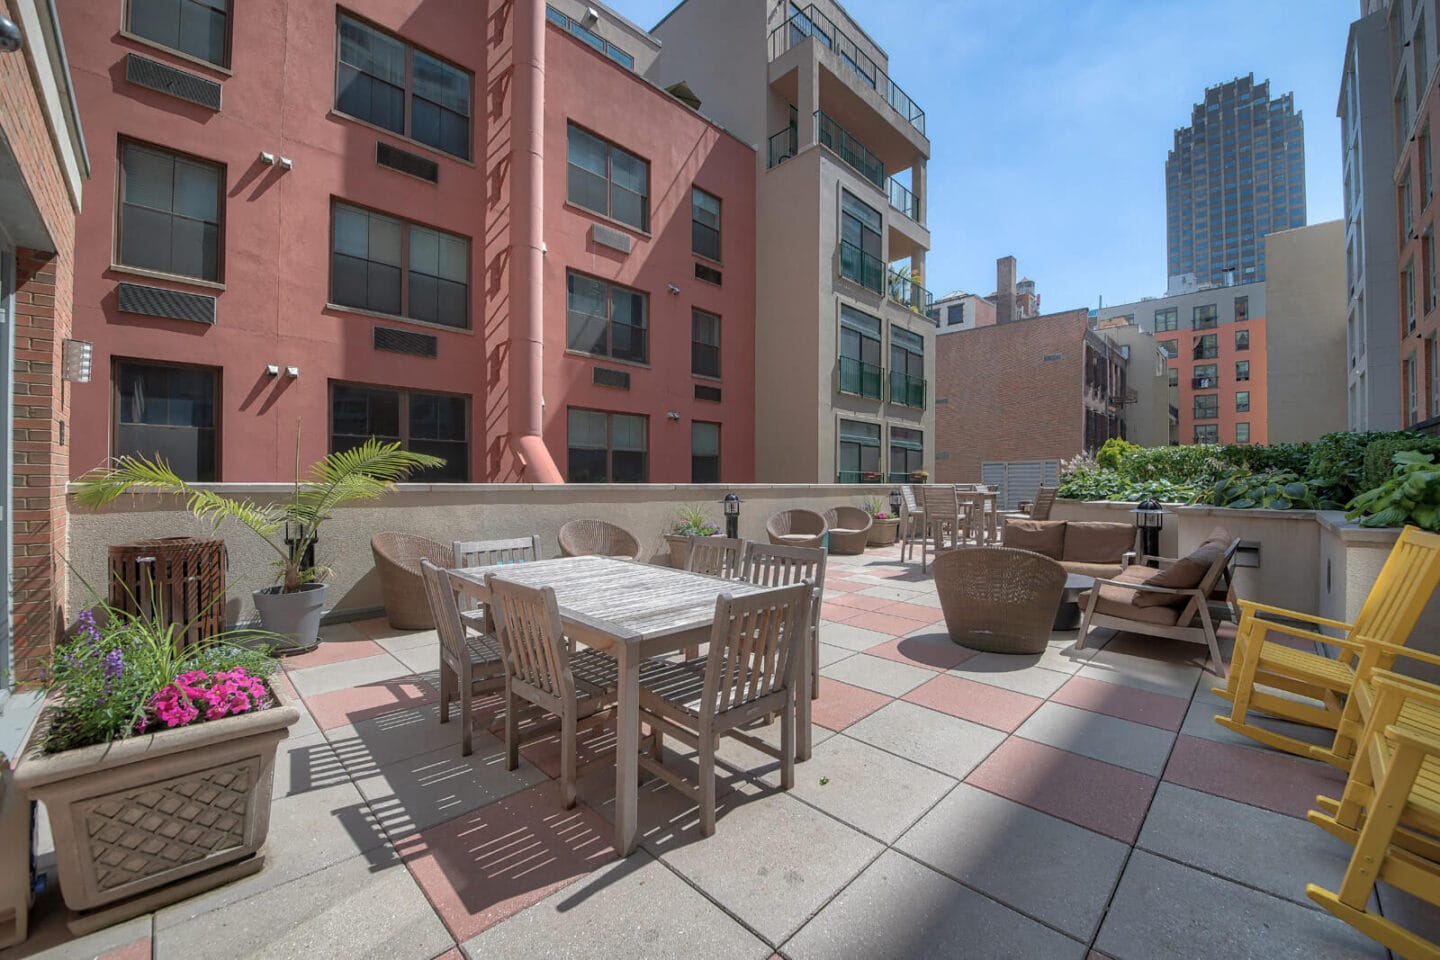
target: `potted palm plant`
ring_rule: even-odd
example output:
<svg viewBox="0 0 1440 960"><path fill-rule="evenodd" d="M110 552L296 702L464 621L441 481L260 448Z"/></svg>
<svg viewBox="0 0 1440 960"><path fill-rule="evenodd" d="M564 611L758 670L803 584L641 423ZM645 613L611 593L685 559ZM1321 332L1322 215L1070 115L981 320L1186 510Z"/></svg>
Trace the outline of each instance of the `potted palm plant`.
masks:
<svg viewBox="0 0 1440 960"><path fill-rule="evenodd" d="M124 456L83 476L72 489L79 504L98 508L139 487L186 497L187 510L216 527L228 519L251 530L276 552L277 585L256 590L252 596L263 630L289 638L285 652L296 652L315 646L326 597L328 569L313 562L313 549L322 525L340 505L381 497L415 470L444 465L442 458L402 450L400 444L372 438L351 449L330 454L311 465L306 479L301 478L297 439L296 479L291 497L285 502L261 505L249 499L231 497L186 483L160 458Z"/></svg>
<svg viewBox="0 0 1440 960"><path fill-rule="evenodd" d="M688 539L693 536L711 537L719 535L721 529L707 518L702 507L696 504L689 504L680 508L668 534L664 536L669 548L670 565L678 570L685 566Z"/></svg>

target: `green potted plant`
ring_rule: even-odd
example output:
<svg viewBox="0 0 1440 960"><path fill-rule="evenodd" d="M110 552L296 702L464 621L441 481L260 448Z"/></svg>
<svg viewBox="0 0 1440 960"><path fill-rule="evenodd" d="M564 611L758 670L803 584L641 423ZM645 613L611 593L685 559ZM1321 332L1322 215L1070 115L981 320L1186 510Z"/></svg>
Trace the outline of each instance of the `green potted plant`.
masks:
<svg viewBox="0 0 1440 960"><path fill-rule="evenodd" d="M880 497L871 496L864 499L863 507L873 520L867 539L867 546L886 546L894 544L898 538L899 517L890 513L886 504Z"/></svg>
<svg viewBox="0 0 1440 960"><path fill-rule="evenodd" d="M189 626L165 622L164 604L156 602L146 616L103 605L81 615L76 633L56 650L44 674L50 698L20 752L13 783L23 796L45 804L52 828L61 893L72 911L71 930L78 934L172 903L261 869L268 826L276 748L300 714L271 679L278 666L267 645L277 638L260 630L227 631L181 647Z"/></svg>
<svg viewBox="0 0 1440 960"><path fill-rule="evenodd" d="M703 508L697 504L688 504L679 509L668 533L663 536L669 547L670 565L677 569L683 568L685 564L688 539L693 536L711 537L720 535L720 527L708 519Z"/></svg>
<svg viewBox="0 0 1440 960"><path fill-rule="evenodd" d="M288 646L299 651L315 645L326 597L328 569L313 563L313 550L322 524L343 504L378 498L417 469L443 466L442 458L402 450L398 442L383 442L373 437L354 448L330 454L311 465L307 479L301 479L297 437L296 479L291 497L285 502L262 505L248 499L227 497L212 490L193 486L176 475L162 458L124 456L83 476L71 489L80 504L93 508L107 505L123 494L141 487L186 497L187 510L216 527L230 519L255 532L276 554L277 585L255 591L252 596L263 629L290 638Z"/></svg>

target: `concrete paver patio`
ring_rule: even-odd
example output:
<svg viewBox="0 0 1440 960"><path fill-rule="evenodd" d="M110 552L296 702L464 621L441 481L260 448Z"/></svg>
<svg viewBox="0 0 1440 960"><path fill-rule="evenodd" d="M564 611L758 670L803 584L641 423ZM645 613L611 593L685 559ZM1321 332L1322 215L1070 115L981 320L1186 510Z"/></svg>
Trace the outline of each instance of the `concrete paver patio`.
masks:
<svg viewBox="0 0 1440 960"><path fill-rule="evenodd" d="M1349 849L1303 819L1317 792L1338 795L1344 777L1329 767L1274 752L1229 733L1208 719L1220 708L1202 647L1126 635L1100 637L1074 650L1075 632L1056 633L1044 655L975 654L948 641L931 579L890 549L831 559L822 626L822 679L813 759L798 766L796 788L780 793L776 761L738 743L724 744L718 834L702 840L695 810L677 791L651 780L640 792L641 849L619 862L610 846L614 773L604 767L581 780L578 807L560 809L554 736L525 746L519 771L504 771L499 697L479 700L474 754L460 757L458 724L438 724L435 634L392 632L382 620L327 627L318 651L286 661L286 682L302 698L303 714L278 758L267 867L244 881L78 940L67 940L54 884L32 914L32 941L0 956L164 958L191 956L453 958L1070 958L1384 958L1387 952L1306 900L1304 883L1338 884ZM1383 890L1380 906L1440 931L1435 910ZM603 756L615 738L603 729L585 738L582 757Z"/></svg>

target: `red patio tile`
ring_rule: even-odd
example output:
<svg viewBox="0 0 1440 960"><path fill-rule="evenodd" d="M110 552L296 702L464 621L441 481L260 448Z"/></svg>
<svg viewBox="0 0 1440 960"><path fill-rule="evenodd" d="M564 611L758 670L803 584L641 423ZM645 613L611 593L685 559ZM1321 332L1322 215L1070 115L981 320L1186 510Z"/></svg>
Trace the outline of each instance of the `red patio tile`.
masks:
<svg viewBox="0 0 1440 960"><path fill-rule="evenodd" d="M823 600L821 608L821 619L833 623L842 623L861 612L858 608L840 605L830 600Z"/></svg>
<svg viewBox="0 0 1440 960"><path fill-rule="evenodd" d="M877 611L893 605L895 601L877 597L852 594L842 594L834 597L826 598L826 602L852 608L858 611Z"/></svg>
<svg viewBox="0 0 1440 960"><path fill-rule="evenodd" d="M908 617L892 616L889 609L875 611L865 611L846 621L848 625L876 631L892 636L899 636L928 627L935 621L913 619Z"/></svg>
<svg viewBox="0 0 1440 960"><path fill-rule="evenodd" d="M414 679L395 679L319 694L306 699L306 704L319 727L324 730L355 723L399 710L430 704L438 700L438 692L428 684Z"/></svg>
<svg viewBox="0 0 1440 960"><path fill-rule="evenodd" d="M943 612L938 608L934 608L919 604L913 604L901 602L897 602L883 609L887 615L894 615L923 621L929 624L943 620Z"/></svg>
<svg viewBox="0 0 1440 960"><path fill-rule="evenodd" d="M340 662L356 658L386 654L388 652L372 640L358 640L354 641L323 641L311 652L286 658L283 662L284 669L291 671Z"/></svg>
<svg viewBox="0 0 1440 960"><path fill-rule="evenodd" d="M1173 731L1180 729L1189 705L1184 699L1084 677L1074 677L1049 698L1058 703Z"/></svg>
<svg viewBox="0 0 1440 960"><path fill-rule="evenodd" d="M1044 701L1038 698L958 677L941 675L910 691L902 699L913 703L1010 733L1015 731Z"/></svg>
<svg viewBox="0 0 1440 960"><path fill-rule="evenodd" d="M1197 790L1303 819L1312 807L1317 794L1338 798L1343 791L1346 778L1344 773L1321 763L1289 756L1278 752L1222 743L1181 734L1172 752L1162 779Z"/></svg>
<svg viewBox="0 0 1440 960"><path fill-rule="evenodd" d="M829 729L840 731L862 719L892 701L891 697L825 677L820 684L820 697L814 701L812 711L813 722Z"/></svg>
<svg viewBox="0 0 1440 960"><path fill-rule="evenodd" d="M1153 777L1013 736L1003 743L965 779L968 783L1053 816L1133 845L1157 785Z"/></svg>
<svg viewBox="0 0 1440 960"><path fill-rule="evenodd" d="M144 937L124 946L105 951L97 955L96 960L150 960L152 953L152 942L150 937Z"/></svg>
<svg viewBox="0 0 1440 960"><path fill-rule="evenodd" d="M458 946L447 951L433 960L465 960L464 955ZM1107 960L1107 958L1101 958L1101 960Z"/></svg>
<svg viewBox="0 0 1440 960"><path fill-rule="evenodd" d="M857 592L865 589L871 585L832 577L827 574L825 582L825 587L826 591L835 591L848 593L853 592Z"/></svg>
<svg viewBox="0 0 1440 960"><path fill-rule="evenodd" d="M613 860L614 851L607 841L613 830L603 818L583 804L569 811L561 809L558 784L549 781L396 842L397 851L453 937L461 943Z"/></svg>
<svg viewBox="0 0 1440 960"><path fill-rule="evenodd" d="M548 776L558 779L560 775L560 735L557 731L522 745L521 752L524 757ZM613 758L616 747L616 740L613 725L604 725L580 733L577 738L578 765L604 757ZM501 712L499 736L503 737L503 711Z"/></svg>
<svg viewBox="0 0 1440 960"><path fill-rule="evenodd" d="M911 665L942 672L956 666L977 655L977 651L970 650L952 642L947 637L918 636L902 637L865 649L865 653Z"/></svg>

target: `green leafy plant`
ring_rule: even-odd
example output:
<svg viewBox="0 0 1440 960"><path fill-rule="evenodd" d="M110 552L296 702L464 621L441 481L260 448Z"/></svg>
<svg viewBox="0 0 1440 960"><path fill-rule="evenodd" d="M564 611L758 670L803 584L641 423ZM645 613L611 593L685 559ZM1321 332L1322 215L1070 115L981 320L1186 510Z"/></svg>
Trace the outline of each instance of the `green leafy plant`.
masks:
<svg viewBox="0 0 1440 960"><path fill-rule="evenodd" d="M697 536L706 537L713 536L719 533L719 527L708 520L703 507L697 504L689 504L681 507L677 512L677 518L672 527L672 534L680 536Z"/></svg>
<svg viewBox="0 0 1440 960"><path fill-rule="evenodd" d="M1396 454L1404 452L1418 452L1424 454L1440 454L1440 439L1412 431L1401 431L1381 436L1368 445L1365 452L1364 477L1358 492L1369 491L1384 485L1391 477L1394 469Z"/></svg>
<svg viewBox="0 0 1440 960"><path fill-rule="evenodd" d="M1357 496L1348 505L1347 516L1366 527L1392 527L1412 524L1430 532L1440 532L1440 470L1432 454L1413 451L1403 451L1393 455L1391 476L1380 485Z"/></svg>
<svg viewBox="0 0 1440 960"><path fill-rule="evenodd" d="M1341 431L1324 435L1311 445L1310 458L1303 474L1323 509L1338 509L1365 489L1367 450L1377 441L1394 436L1391 432L1377 431L1354 433Z"/></svg>
<svg viewBox="0 0 1440 960"><path fill-rule="evenodd" d="M1142 448L1138 445L1119 438L1112 437L1106 440L1096 455L1095 462L1099 467L1110 470L1120 470L1126 461L1134 457Z"/></svg>
<svg viewBox="0 0 1440 960"><path fill-rule="evenodd" d="M1315 509L1315 501L1308 485L1295 472L1283 470L1263 473L1231 475L1220 480L1199 495L1194 502L1238 509Z"/></svg>
<svg viewBox="0 0 1440 960"><path fill-rule="evenodd" d="M862 502L862 507L873 519L884 520L891 518L887 502L879 496L866 496Z"/></svg>
<svg viewBox="0 0 1440 960"><path fill-rule="evenodd" d="M229 519L250 529L277 553L278 579L286 593L296 592L303 584L325 578L326 569L305 564L306 553L316 540L321 525L343 504L381 497L415 470L443 466L442 458L403 450L398 442L384 443L373 437L351 449L332 453L311 465L307 480L301 478L297 435L296 479L291 499L284 503L261 505L249 499L227 497L212 490L195 487L179 477L162 458L123 456L86 474L71 487L80 505L98 508L139 487L186 497L186 507L193 515L216 526ZM298 537L284 540L287 525L298 531Z"/></svg>

